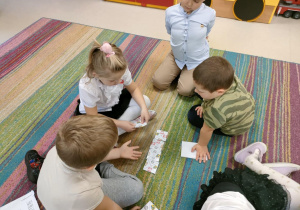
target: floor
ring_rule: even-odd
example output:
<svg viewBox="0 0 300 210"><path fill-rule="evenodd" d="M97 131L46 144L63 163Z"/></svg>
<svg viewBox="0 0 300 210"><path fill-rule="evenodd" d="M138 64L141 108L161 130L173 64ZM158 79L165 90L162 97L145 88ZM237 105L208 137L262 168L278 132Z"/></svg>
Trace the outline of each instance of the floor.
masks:
<svg viewBox="0 0 300 210"><path fill-rule="evenodd" d="M17 0L0 0L0 43L3 43L10 38L28 26L42 17L57 19L67 21L114 30L161 39L169 40L169 36L166 32L164 21L165 11L158 9L108 2L101 0ZM215 24L209 36L209 40L211 48L260 56L274 59L300 63L300 57L299 53L300 47L300 41L299 37L300 31L300 20L278 16L274 16L270 24L250 22L244 22L232 19L222 18L217 17Z"/></svg>

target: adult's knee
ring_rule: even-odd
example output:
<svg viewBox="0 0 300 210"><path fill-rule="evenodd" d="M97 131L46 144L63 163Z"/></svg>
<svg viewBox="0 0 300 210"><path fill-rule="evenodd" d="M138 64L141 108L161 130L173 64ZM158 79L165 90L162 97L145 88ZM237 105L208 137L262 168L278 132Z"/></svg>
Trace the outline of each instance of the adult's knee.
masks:
<svg viewBox="0 0 300 210"><path fill-rule="evenodd" d="M153 86L160 90L166 90L170 85L171 84L167 84L162 81L162 79L154 75L152 78L152 80Z"/></svg>
<svg viewBox="0 0 300 210"><path fill-rule="evenodd" d="M190 89L192 88L186 88L179 85L181 84L178 84L177 89L178 94L181 94L179 95L190 97L194 95L195 94L194 89L195 88Z"/></svg>

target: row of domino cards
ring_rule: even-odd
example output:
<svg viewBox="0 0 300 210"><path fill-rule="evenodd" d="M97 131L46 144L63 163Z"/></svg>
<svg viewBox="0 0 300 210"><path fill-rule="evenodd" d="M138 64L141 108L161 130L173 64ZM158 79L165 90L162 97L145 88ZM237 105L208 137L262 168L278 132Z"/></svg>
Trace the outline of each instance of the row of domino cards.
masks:
<svg viewBox="0 0 300 210"><path fill-rule="evenodd" d="M168 133L168 132L160 130L157 130L156 134L150 146L149 152L148 153L146 162L144 166L143 170L150 172L154 174L156 173L159 163L159 161L163 147L167 139Z"/></svg>

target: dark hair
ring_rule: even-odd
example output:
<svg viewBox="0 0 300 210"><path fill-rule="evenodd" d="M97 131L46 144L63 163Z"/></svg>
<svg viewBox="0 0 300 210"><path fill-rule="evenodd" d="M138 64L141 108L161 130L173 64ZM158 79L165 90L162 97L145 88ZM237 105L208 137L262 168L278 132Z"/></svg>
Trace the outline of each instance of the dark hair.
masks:
<svg viewBox="0 0 300 210"><path fill-rule="evenodd" d="M205 89L212 93L213 92L219 89L227 89L232 85L234 77L234 70L230 63L225 59L221 57L217 56L212 56L207 59L200 64L196 67L193 73L193 78L196 84L200 85Z"/></svg>
<svg viewBox="0 0 300 210"><path fill-rule="evenodd" d="M102 115L80 115L71 118L61 126L57 134L56 139L56 147L58 155L64 163L71 167L81 169L90 167L99 163L104 159L113 147L117 141L118 137L118 133L117 128L114 122L109 118Z"/></svg>

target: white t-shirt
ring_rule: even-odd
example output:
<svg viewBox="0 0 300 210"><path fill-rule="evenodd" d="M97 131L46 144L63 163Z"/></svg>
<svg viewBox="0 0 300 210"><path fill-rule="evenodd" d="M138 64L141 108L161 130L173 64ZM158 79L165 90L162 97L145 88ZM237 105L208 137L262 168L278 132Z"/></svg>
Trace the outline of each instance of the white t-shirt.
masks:
<svg viewBox="0 0 300 210"><path fill-rule="evenodd" d="M206 201L202 207L201 210L255 210L255 209L252 205L245 197L245 196L238 192L228 191L221 193L216 193L208 197Z"/></svg>
<svg viewBox="0 0 300 210"><path fill-rule="evenodd" d="M60 159L57 153L56 147L53 147L48 153L44 162L41 170L39 176L37 184L37 194L40 200L44 206L47 210L89 210L95 209L102 201L104 197L104 194L101 188L103 184L99 174L96 170L89 170L75 169L68 166Z"/></svg>
<svg viewBox="0 0 300 210"><path fill-rule="evenodd" d="M99 112L111 111L111 107L119 103L119 98L124 87L130 85L132 81L131 73L127 67L125 72L121 78L125 83L112 86L108 86L103 84L99 79L93 78L89 78L85 75L80 79L79 84L79 93L81 102L79 108L79 113L86 113L84 106L91 108L97 106L98 113Z"/></svg>

